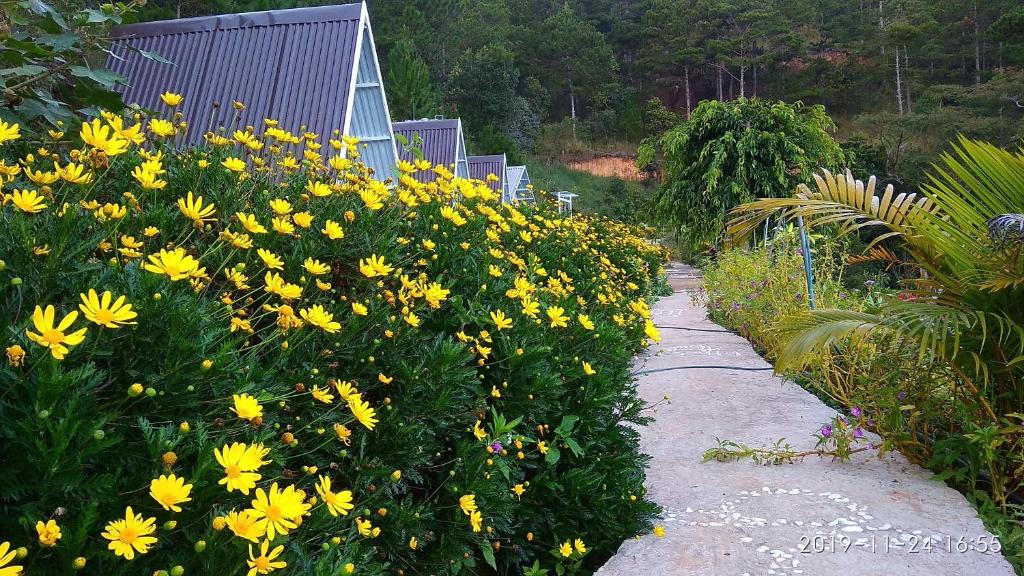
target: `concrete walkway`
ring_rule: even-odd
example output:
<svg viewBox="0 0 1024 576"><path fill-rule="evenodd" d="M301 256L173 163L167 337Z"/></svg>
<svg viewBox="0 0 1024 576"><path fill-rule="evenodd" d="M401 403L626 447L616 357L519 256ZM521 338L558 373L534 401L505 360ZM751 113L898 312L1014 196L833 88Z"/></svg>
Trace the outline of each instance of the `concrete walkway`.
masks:
<svg viewBox="0 0 1024 576"><path fill-rule="evenodd" d="M702 463L702 453L720 437L759 447L783 437L797 449L812 449L816 441L810 436L835 413L796 384L779 379L744 339L707 320L704 309L693 306L688 288L700 281L692 269L677 265L668 271L676 293L660 301L652 313L664 339L639 366L641 395L653 405L669 394L672 403L661 402L652 411L656 421L643 431L643 450L653 457L648 475L649 497L664 507L665 538L648 535L625 543L598 575L806 576L1013 576L1013 570L1001 554L979 551L992 540L972 508L959 493L930 478L930 473L894 454L881 459L863 452L847 463L812 458L796 464L763 467L750 462Z"/></svg>

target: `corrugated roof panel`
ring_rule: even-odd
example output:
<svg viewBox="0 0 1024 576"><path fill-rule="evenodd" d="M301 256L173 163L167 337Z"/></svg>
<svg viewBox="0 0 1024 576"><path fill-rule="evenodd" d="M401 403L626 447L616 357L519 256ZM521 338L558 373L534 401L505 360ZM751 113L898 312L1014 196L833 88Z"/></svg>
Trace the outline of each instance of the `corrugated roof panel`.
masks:
<svg viewBox="0 0 1024 576"><path fill-rule="evenodd" d="M520 187L522 179L526 171L526 166L508 166L506 170L506 181L507 187L511 190L518 190Z"/></svg>
<svg viewBox="0 0 1024 576"><path fill-rule="evenodd" d="M180 110L192 124L184 144L198 143L211 125L238 129L247 125L261 126L263 118L278 119L282 127L297 134L302 126L326 139L337 129L358 137L387 137L383 145L373 140L362 156L382 178L391 174L395 159L382 87L354 98L349 126L345 126L353 78L358 64L360 75L380 83L369 27L361 34L363 4L343 5L234 14L135 24L115 28L108 67L128 79L128 85L121 88L124 101L160 110L159 94L168 90L186 95ZM129 46L157 53L174 64L164 64L145 58ZM244 111L235 111L230 104L235 100L245 103ZM362 37L362 58L356 63L357 45Z"/></svg>
<svg viewBox="0 0 1024 576"><path fill-rule="evenodd" d="M362 83L373 83L381 81L372 58L361 58L359 63L357 75L357 82ZM363 53L367 53L373 49L368 39L364 39L363 45L362 49Z"/></svg>
<svg viewBox="0 0 1024 576"><path fill-rule="evenodd" d="M378 140L367 142L365 146L360 145L361 160L368 166L374 169L377 179L383 180L390 176L395 172L395 162L393 158L393 149L390 143L384 140Z"/></svg>
<svg viewBox="0 0 1024 576"><path fill-rule="evenodd" d="M504 199L504 187L506 163L505 154L499 155L477 156L468 156L468 163L469 173L471 178L485 181L494 192L502 194ZM487 178L491 173L498 177L498 181L494 182L488 182Z"/></svg>
<svg viewBox="0 0 1024 576"><path fill-rule="evenodd" d="M394 123L393 127L395 134L402 134L408 141L411 146L418 134L420 141L417 146L424 158L435 165L441 164L456 172L456 163L458 156L460 137L460 122L456 119L437 119L433 120L407 121ZM415 172L414 177L422 182L433 182L437 176L431 171ZM416 156L399 145L398 152L400 158L409 162L416 160ZM460 176L465 177L465 173Z"/></svg>

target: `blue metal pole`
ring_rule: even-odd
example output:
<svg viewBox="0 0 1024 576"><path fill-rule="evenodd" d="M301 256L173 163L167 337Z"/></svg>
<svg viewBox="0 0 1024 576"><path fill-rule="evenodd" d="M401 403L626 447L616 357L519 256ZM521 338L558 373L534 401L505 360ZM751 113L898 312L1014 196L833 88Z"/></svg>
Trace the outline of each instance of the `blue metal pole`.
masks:
<svg viewBox="0 0 1024 576"><path fill-rule="evenodd" d="M808 237L802 216L797 216L797 220L800 232L807 288L809 307L815 309L815 299L813 283L812 260Z"/></svg>

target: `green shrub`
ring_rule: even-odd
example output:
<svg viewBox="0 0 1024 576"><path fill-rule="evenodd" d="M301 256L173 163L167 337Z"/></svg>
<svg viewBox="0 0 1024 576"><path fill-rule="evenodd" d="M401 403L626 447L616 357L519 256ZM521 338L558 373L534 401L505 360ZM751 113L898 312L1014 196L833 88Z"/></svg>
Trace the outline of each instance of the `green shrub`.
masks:
<svg viewBox="0 0 1024 576"><path fill-rule="evenodd" d="M34 152L16 156L9 140L3 147L3 207L0 211L0 344L7 352L0 373L0 541L26 550L5 564L25 566L27 574L70 574L84 563L88 574L247 574L284 548L269 567L282 574L515 573L532 562L573 571L595 567L626 538L647 531L657 507L644 498L644 462L636 426L647 421L630 375L631 357L656 337L646 302L657 287L664 253L642 239L649 232L599 218L560 218L548 208L500 206L485 184L455 179L441 166L436 184L419 184L408 173L430 167L404 164L393 189L374 180L354 158L359 144L337 136L293 135L275 126L210 133L201 147L177 151L172 144L184 126L168 109L161 118L107 116L83 124L82 139L22 137ZM0 141L17 139L8 126L0 128ZM136 547L113 545L119 533ZM152 529L153 545L139 538Z"/></svg>
<svg viewBox="0 0 1024 576"><path fill-rule="evenodd" d="M638 151L638 166L643 169L661 156L663 184L654 198L654 212L677 236L697 251L707 244L719 244L729 210L756 197L783 197L791 195L797 185L811 181L811 171L818 166L842 166L846 164L845 153L829 134L836 127L821 105L806 106L799 102L793 104L777 101L742 98L731 102L704 100L693 112L689 119L656 138L644 140Z"/></svg>

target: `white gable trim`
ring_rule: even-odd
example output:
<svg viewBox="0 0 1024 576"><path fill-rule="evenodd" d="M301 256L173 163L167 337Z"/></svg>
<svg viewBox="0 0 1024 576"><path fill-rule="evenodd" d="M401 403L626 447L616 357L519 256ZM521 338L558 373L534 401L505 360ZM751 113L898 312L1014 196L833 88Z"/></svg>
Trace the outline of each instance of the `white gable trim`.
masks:
<svg viewBox="0 0 1024 576"><path fill-rule="evenodd" d="M345 136L350 134L357 82L357 79L362 48L362 37L367 14L365 7L365 3L361 7L357 37L355 43L355 51L350 70L351 75L344 117L344 124L342 135ZM343 147L342 152L343 156L347 157L347 147Z"/></svg>
<svg viewBox="0 0 1024 576"><path fill-rule="evenodd" d="M365 24L360 26L361 34L365 33L372 51L373 59L373 63L376 73L379 85L379 90L383 103L384 112L386 117L387 134L390 145L392 161L392 172L397 171L397 163L398 157L397 148L395 144L393 128L388 102L386 95L384 80L380 67L371 25L366 4L364 1L361 5L361 21ZM355 67L358 72L358 60Z"/></svg>
<svg viewBox="0 0 1024 576"><path fill-rule="evenodd" d="M360 6L360 16L354 56L352 63L351 79L349 88L343 135L350 135L357 89L374 89L380 96L384 110L387 134L386 136L363 138L367 141L389 140L390 144L392 174L387 174L392 177L397 166L398 153L394 141L394 134L391 121L390 112L384 86L384 80L381 71L374 41L366 3L362 2ZM365 84L361 85L358 81L360 66L364 56L363 51L364 42L368 42L370 51L372 55L372 64L377 78L376 85ZM343 148L343 154L347 155L347 148Z"/></svg>

